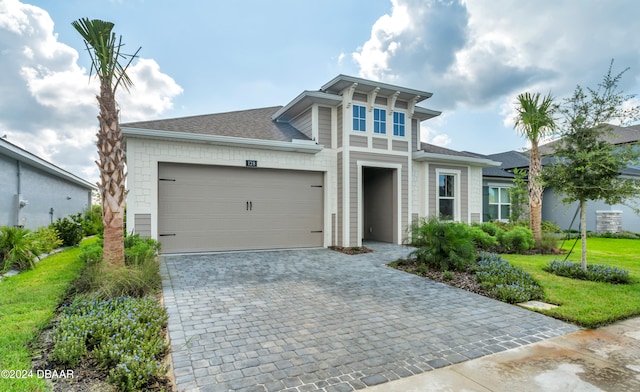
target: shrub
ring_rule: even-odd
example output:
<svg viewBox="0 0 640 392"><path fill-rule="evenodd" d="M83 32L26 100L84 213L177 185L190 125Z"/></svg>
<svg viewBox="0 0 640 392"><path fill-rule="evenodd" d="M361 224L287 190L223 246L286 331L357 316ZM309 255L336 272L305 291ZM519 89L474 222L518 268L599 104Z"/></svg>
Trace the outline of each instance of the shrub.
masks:
<svg viewBox="0 0 640 392"><path fill-rule="evenodd" d="M152 298L121 298L98 301L87 301L78 296L73 303L62 310L63 317L56 326L53 333L54 347L51 357L54 361L63 365L75 366L89 351L101 367L110 367L109 380L121 390L128 391L142 390L153 378L163 377L168 370L161 361L168 348L162 332L167 322L167 312Z"/></svg>
<svg viewBox="0 0 640 392"><path fill-rule="evenodd" d="M89 236L101 234L103 233L102 211L102 207L99 205L94 205L85 211L83 216L82 223L83 230L84 236Z"/></svg>
<svg viewBox="0 0 640 392"><path fill-rule="evenodd" d="M156 256L161 244L152 239L141 238L137 235L125 236L125 267L116 268L102 262L102 246L101 241L94 245L81 248L80 258L88 264L80 277L74 283L74 287L77 292L90 294L93 298L100 299L116 298L122 296L141 297L155 293L161 288L161 279L158 262Z"/></svg>
<svg viewBox="0 0 640 392"><path fill-rule="evenodd" d="M497 238L488 233L478 226L472 226L470 229L470 234L473 242L478 249L487 250L492 250L496 247L498 243Z"/></svg>
<svg viewBox="0 0 640 392"><path fill-rule="evenodd" d="M558 250L559 239L557 235L553 233L547 232L543 232L541 240L535 242L535 248L539 251L544 254L549 254L553 253Z"/></svg>
<svg viewBox="0 0 640 392"><path fill-rule="evenodd" d="M17 227L2 226L0 229L0 270L5 271L14 268L18 270L25 270L34 268L36 258L41 254L39 242L30 230Z"/></svg>
<svg viewBox="0 0 640 392"><path fill-rule="evenodd" d="M138 265L149 259L154 259L160 250L160 243L150 238L142 238L137 234L125 236L125 261L126 265Z"/></svg>
<svg viewBox="0 0 640 392"><path fill-rule="evenodd" d="M482 287L490 293L495 298L507 303L516 303L543 298L543 290L530 274L519 267L512 265L497 254L485 253L480 253L476 273L476 278L480 282Z"/></svg>
<svg viewBox="0 0 640 392"><path fill-rule="evenodd" d="M533 248L535 244L531 230L521 226L516 226L510 230L499 234L501 234L498 239L501 245L507 252L516 253L522 253Z"/></svg>
<svg viewBox="0 0 640 392"><path fill-rule="evenodd" d="M479 225L479 226L482 230L492 236L497 237L499 232L503 230L496 224L492 222L484 222Z"/></svg>
<svg viewBox="0 0 640 392"><path fill-rule="evenodd" d="M423 220L416 226L412 227L412 238L421 247L412 252L412 256L416 257L419 262L440 270L465 270L469 265L473 263L475 256L475 251L469 228L466 224L451 222L442 222L436 219L431 219L427 221Z"/></svg>
<svg viewBox="0 0 640 392"><path fill-rule="evenodd" d="M580 263L576 263L568 261L564 261L554 260L543 268L544 271L560 276L576 279L619 284L627 284L633 282L627 270L617 268L600 264L592 265L587 265L587 271L583 270Z"/></svg>
<svg viewBox="0 0 640 392"><path fill-rule="evenodd" d="M559 225L554 222L550 221L542 221L541 224L541 229L543 232L550 233L557 233L561 232L561 229Z"/></svg>
<svg viewBox="0 0 640 392"><path fill-rule="evenodd" d="M51 224L50 227L57 230L59 237L62 241L64 246L75 246L79 244L83 237L83 231L81 222L80 213L70 217L66 217L59 219Z"/></svg>
<svg viewBox="0 0 640 392"><path fill-rule="evenodd" d="M79 256L80 260L87 264L97 264L101 262L103 258L103 249L101 243L94 243L89 245L80 245L80 252Z"/></svg>
<svg viewBox="0 0 640 392"><path fill-rule="evenodd" d="M54 250L58 248L62 245L62 240L60 240L59 235L56 229L48 227L40 227L33 232L33 236L37 242L41 252L44 253L50 253Z"/></svg>

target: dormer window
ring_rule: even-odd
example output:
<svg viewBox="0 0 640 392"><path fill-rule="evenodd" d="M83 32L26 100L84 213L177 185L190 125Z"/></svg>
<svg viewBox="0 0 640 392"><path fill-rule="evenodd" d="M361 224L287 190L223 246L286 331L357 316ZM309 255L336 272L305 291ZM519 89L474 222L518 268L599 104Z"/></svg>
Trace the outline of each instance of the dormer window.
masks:
<svg viewBox="0 0 640 392"><path fill-rule="evenodd" d="M383 109L374 108L374 129L373 129L375 134L386 134L386 111L387 110Z"/></svg>
<svg viewBox="0 0 640 392"><path fill-rule="evenodd" d="M393 135L396 136L400 136L404 137L405 135L405 114L400 112L394 112L393 115Z"/></svg>
<svg viewBox="0 0 640 392"><path fill-rule="evenodd" d="M366 110L365 106L356 105L352 105L353 109L353 131L366 131Z"/></svg>

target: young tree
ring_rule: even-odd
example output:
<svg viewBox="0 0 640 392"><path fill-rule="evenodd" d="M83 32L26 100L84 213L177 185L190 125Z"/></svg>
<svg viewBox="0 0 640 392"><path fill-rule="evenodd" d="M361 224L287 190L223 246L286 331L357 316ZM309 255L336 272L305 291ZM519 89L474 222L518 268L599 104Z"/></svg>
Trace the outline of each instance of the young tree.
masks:
<svg viewBox="0 0 640 392"><path fill-rule="evenodd" d="M513 172L514 176L513 181L513 186L508 189L511 206L509 218L512 222L520 221L525 212L525 206L527 202L528 185L526 180L527 174L527 170L515 168Z"/></svg>
<svg viewBox="0 0 640 392"><path fill-rule="evenodd" d="M530 208L530 227L533 233L534 238L538 243L542 237L541 225L542 213L543 186L540 180L540 175L542 167L541 160L541 155L539 151L539 143L542 138L551 134L555 131L556 127L554 115L556 110L556 106L553 102L553 97L549 94L545 96L540 100L541 97L539 93L533 95L527 92L517 96L518 110L514 127L519 131L519 133L527 138L531 144L528 179L529 202Z"/></svg>
<svg viewBox="0 0 640 392"><path fill-rule="evenodd" d="M580 206L580 216L582 251L581 259L583 270L587 269L586 249L586 204L588 200L603 200L608 204L624 203L631 197L637 196L640 189L640 182L620 176L621 171L638 160L640 152L631 145L617 146L604 139L611 131L611 121L624 125L638 118L640 108L627 106L633 95L624 95L618 88L618 83L627 69L612 77L613 60L608 71L597 89L577 87L571 97L566 99L560 111L564 118L562 137L555 151L556 161L545 168L543 175L544 185L556 188L565 195L563 201L569 203L577 201Z"/></svg>
<svg viewBox="0 0 640 392"><path fill-rule="evenodd" d="M122 36L117 40L113 31L114 24L106 21L84 18L71 23L83 38L92 62L91 74L95 73L100 83L100 93L97 97L99 108L99 129L97 135L97 144L99 156L98 166L100 170L100 180L98 184L103 205L102 216L104 227L104 259L116 266L124 266L124 210L126 197L125 182L125 155L123 139L118 117L119 113L115 97L116 91L120 84L127 90L133 84L126 72L128 67L136 56L140 48L132 55L121 54ZM126 61L125 66L119 61Z"/></svg>

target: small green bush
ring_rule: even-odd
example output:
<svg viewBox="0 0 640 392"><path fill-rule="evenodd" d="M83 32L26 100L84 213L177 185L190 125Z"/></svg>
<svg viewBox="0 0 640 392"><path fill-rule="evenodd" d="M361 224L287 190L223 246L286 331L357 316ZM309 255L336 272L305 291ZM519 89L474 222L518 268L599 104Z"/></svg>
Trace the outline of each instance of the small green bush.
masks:
<svg viewBox="0 0 640 392"><path fill-rule="evenodd" d="M98 235L103 233L102 208L100 205L94 205L85 211L83 216L82 223L83 230L84 236L89 236Z"/></svg>
<svg viewBox="0 0 640 392"><path fill-rule="evenodd" d="M541 230L546 233L557 233L561 232L561 229L559 225L554 222L550 221L542 221L541 224Z"/></svg>
<svg viewBox="0 0 640 392"><path fill-rule="evenodd" d="M481 252L479 255L480 259L477 264L476 277L482 287L490 293L495 298L507 303L517 303L524 302L535 299L542 299L544 295L543 290L530 274L519 267L511 265L508 261L502 259L499 255L495 254Z"/></svg>
<svg viewBox="0 0 640 392"><path fill-rule="evenodd" d="M0 271L6 271L14 268L21 271L35 268L35 260L41 253L41 246L39 240L30 230L17 227L2 226L0 229Z"/></svg>
<svg viewBox="0 0 640 392"><path fill-rule="evenodd" d="M150 238L142 238L137 234L125 236L125 261L126 265L138 265L149 259L154 259L160 250L160 243Z"/></svg>
<svg viewBox="0 0 640 392"><path fill-rule="evenodd" d="M457 270L462 271L472 264L475 258L475 250L471 236L469 226L463 223L449 222L442 222L437 219L431 219L429 220L422 220L418 226L413 228L413 232L420 246L417 250L413 251L411 255L416 258L419 262L427 265L432 268L443 270Z"/></svg>
<svg viewBox="0 0 640 392"><path fill-rule="evenodd" d="M80 214L77 214L70 217L66 217L59 219L51 224L50 227L57 230L59 237L62 241L64 246L75 246L79 244L83 237L82 219Z"/></svg>
<svg viewBox="0 0 640 392"><path fill-rule="evenodd" d="M621 231L623 232L613 233L604 232L606 233L601 233L597 236L604 238L626 239L639 239L640 237L638 234L632 232L626 231Z"/></svg>
<svg viewBox="0 0 640 392"><path fill-rule="evenodd" d="M469 230L470 230L471 238L477 249L488 251L493 250L498 245L498 241L496 237L483 230L480 226L471 226Z"/></svg>
<svg viewBox="0 0 640 392"><path fill-rule="evenodd" d="M588 265L586 271L582 269L581 264L568 261L564 261L554 260L543 268L544 271L560 276L576 279L617 284L626 284L633 283L628 271L614 267L608 266L602 264Z"/></svg>
<svg viewBox="0 0 640 392"><path fill-rule="evenodd" d="M510 230L500 234L498 239L501 245L505 250L506 252L513 253L522 253L533 248L535 244L531 230L525 227L519 226L515 226Z"/></svg>
<svg viewBox="0 0 640 392"><path fill-rule="evenodd" d="M484 222L479 225L479 226L483 231L494 237L497 237L499 232L504 230L497 226L498 225L493 222Z"/></svg>
<svg viewBox="0 0 640 392"><path fill-rule="evenodd" d="M549 232L543 232L541 240L535 242L535 247L540 253L547 254L555 253L558 249L559 242L559 238L557 234Z"/></svg>
<svg viewBox="0 0 640 392"><path fill-rule="evenodd" d="M166 311L152 298L121 298L97 301L87 301L79 296L73 303L62 310L63 317L55 327L53 336L54 344L52 359L62 365L74 366L91 350L90 355L97 360L100 366L110 368L109 381L125 392L141 390L155 378L161 378L166 374L167 368L161 361L168 348L162 331L167 321Z"/></svg>
<svg viewBox="0 0 640 392"><path fill-rule="evenodd" d="M50 253L54 250L62 246L62 242L59 237L57 230L47 227L41 227L33 231L33 235L38 244L39 248L42 253Z"/></svg>

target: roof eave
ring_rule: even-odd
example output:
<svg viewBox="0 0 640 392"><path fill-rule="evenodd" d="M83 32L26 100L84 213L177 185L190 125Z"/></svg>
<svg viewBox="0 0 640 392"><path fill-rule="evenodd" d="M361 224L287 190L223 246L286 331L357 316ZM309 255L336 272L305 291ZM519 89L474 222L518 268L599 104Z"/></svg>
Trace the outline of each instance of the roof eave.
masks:
<svg viewBox="0 0 640 392"><path fill-rule="evenodd" d="M331 106L336 105L342 102L342 97L318 91L304 91L285 106L272 115L272 120L277 121L282 121L287 122L299 115L310 106L315 103Z"/></svg>
<svg viewBox="0 0 640 392"><path fill-rule="evenodd" d="M29 164L40 169L47 173L66 180L82 187L97 191L97 186L65 170L14 145L8 142L5 144L0 144L0 149L4 150L5 155L21 162Z"/></svg>
<svg viewBox="0 0 640 392"><path fill-rule="evenodd" d="M421 150L413 152L412 159L416 161L426 161L435 162L465 164L478 167L497 167L501 165L501 162L494 161L489 159L469 157L449 155L425 152Z"/></svg>
<svg viewBox="0 0 640 392"><path fill-rule="evenodd" d="M295 139L290 142L270 140L244 138L215 135L206 135L191 133L145 129L126 127L122 127L123 135L127 137L161 140L177 141L237 147L306 153L315 154L323 150L325 146L314 143L313 141Z"/></svg>
<svg viewBox="0 0 640 392"><path fill-rule="evenodd" d="M340 74L321 87L321 91L326 91L331 90L338 85L346 83L350 84L357 83L362 86L380 87L387 90L394 91L399 91L408 95L409 96L417 96L421 97L415 102L420 102L431 97L433 94L430 92L412 89L375 81L365 79L346 75ZM337 88L337 90L341 90L341 88Z"/></svg>

